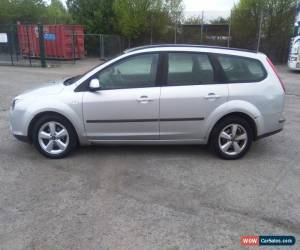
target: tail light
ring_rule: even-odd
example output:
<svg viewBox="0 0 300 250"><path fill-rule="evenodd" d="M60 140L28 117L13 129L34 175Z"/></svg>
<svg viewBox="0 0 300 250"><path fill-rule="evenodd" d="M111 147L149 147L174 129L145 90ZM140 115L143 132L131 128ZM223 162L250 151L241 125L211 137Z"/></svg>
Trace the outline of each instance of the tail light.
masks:
<svg viewBox="0 0 300 250"><path fill-rule="evenodd" d="M284 91L285 92L286 92L284 84L279 75L277 71L277 70L272 62L268 57L267 60L272 69L280 82L281 85Z"/></svg>

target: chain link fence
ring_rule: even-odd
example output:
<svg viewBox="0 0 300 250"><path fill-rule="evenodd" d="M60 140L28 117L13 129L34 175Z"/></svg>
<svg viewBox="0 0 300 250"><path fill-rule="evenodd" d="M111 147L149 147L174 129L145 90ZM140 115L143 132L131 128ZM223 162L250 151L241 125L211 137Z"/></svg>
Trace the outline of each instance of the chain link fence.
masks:
<svg viewBox="0 0 300 250"><path fill-rule="evenodd" d="M27 54L24 54L20 45L20 37L18 34L18 29L17 25L0 25L0 65L24 65L37 66L41 66L41 61L33 58ZM26 42L26 46L30 54L33 43L32 38L29 34L27 25L25 30Z"/></svg>
<svg viewBox="0 0 300 250"><path fill-rule="evenodd" d="M57 65L67 63L76 63L77 60L85 60L89 58L96 58L100 60L106 60L119 54L127 48L152 44L174 44L178 43L189 44L209 45L238 48L264 52L274 61L278 63L284 63L287 59L289 48L289 43L291 34L284 29L293 17L288 20L285 12L280 16L276 16L276 21L270 22L270 13L265 13L261 11L257 13L253 13L248 9L244 10L245 15L239 16L232 11L215 11L185 12L185 18L176 23L163 25L158 29L154 29L150 19L149 29L140 34L137 38L129 40L117 35L105 34L92 34L84 33L82 27L78 25L65 25L64 31L57 31L58 28L52 29L50 25L22 25L22 31L19 25L0 25L0 65L27 65L34 66ZM58 45L63 36L64 42L64 46ZM66 47L64 52L60 51L65 45Z"/></svg>
<svg viewBox="0 0 300 250"><path fill-rule="evenodd" d="M57 66L61 64L74 64L78 60L85 60L89 58L97 58L100 60L106 60L120 54L123 49L121 37L116 35L96 34L84 34L82 27L79 25L52 25L30 24L16 24L0 25L0 65L27 66L36 66L40 67L53 66Z"/></svg>
<svg viewBox="0 0 300 250"><path fill-rule="evenodd" d="M269 56L275 63L286 63L289 51L289 45L292 34L289 30L292 30L293 21L294 17L290 10L282 10L274 16L274 14L262 10L258 10L254 13L252 9L244 9L241 14L233 11L205 11L197 12L195 11L185 12L185 18L172 25L168 24L161 28L162 32L155 32L150 23L149 31L142 34L137 38L124 44L131 47L149 44L169 43L174 44L178 43L191 44L207 45L237 48L263 52Z"/></svg>

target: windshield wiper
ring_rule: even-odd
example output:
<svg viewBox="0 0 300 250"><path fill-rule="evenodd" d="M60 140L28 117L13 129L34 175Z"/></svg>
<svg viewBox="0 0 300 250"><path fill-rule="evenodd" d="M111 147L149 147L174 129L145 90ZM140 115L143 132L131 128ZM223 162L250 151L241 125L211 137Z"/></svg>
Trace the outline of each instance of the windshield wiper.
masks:
<svg viewBox="0 0 300 250"><path fill-rule="evenodd" d="M64 81L64 85L66 85L67 86L72 84L78 80L81 76L82 75L78 75L67 79Z"/></svg>

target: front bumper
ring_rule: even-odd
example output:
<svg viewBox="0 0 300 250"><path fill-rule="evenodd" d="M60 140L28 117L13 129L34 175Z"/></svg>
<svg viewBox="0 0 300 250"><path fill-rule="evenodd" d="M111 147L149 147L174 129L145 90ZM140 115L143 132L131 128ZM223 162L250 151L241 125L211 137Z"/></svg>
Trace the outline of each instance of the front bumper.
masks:
<svg viewBox="0 0 300 250"><path fill-rule="evenodd" d="M299 60L295 61L288 61L288 66L290 70L293 70L300 71L300 64Z"/></svg>
<svg viewBox="0 0 300 250"><path fill-rule="evenodd" d="M11 133L18 139L22 141L26 141L28 140L24 138L28 138L27 131L27 126L25 118L25 111L16 109L12 110L12 107L9 114L10 126Z"/></svg>
<svg viewBox="0 0 300 250"><path fill-rule="evenodd" d="M31 143L30 138L29 140L28 136L20 135L13 134L15 138L22 142L29 143Z"/></svg>

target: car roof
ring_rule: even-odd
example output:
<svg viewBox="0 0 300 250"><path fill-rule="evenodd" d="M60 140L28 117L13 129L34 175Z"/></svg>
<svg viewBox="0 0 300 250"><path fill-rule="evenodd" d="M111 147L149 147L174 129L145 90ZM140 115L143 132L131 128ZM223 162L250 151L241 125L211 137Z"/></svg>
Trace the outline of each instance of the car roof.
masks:
<svg viewBox="0 0 300 250"><path fill-rule="evenodd" d="M189 44L157 44L155 45L149 45L141 46L133 48L128 49L124 51L124 53L128 53L137 51L142 50L161 49L167 49L165 48L172 49L179 49L183 50L187 48L192 49L190 48L199 49L206 49L204 48L211 49L226 50L233 51L248 52L257 54L259 52L252 50L242 49L238 48L234 48L218 46L203 45Z"/></svg>

